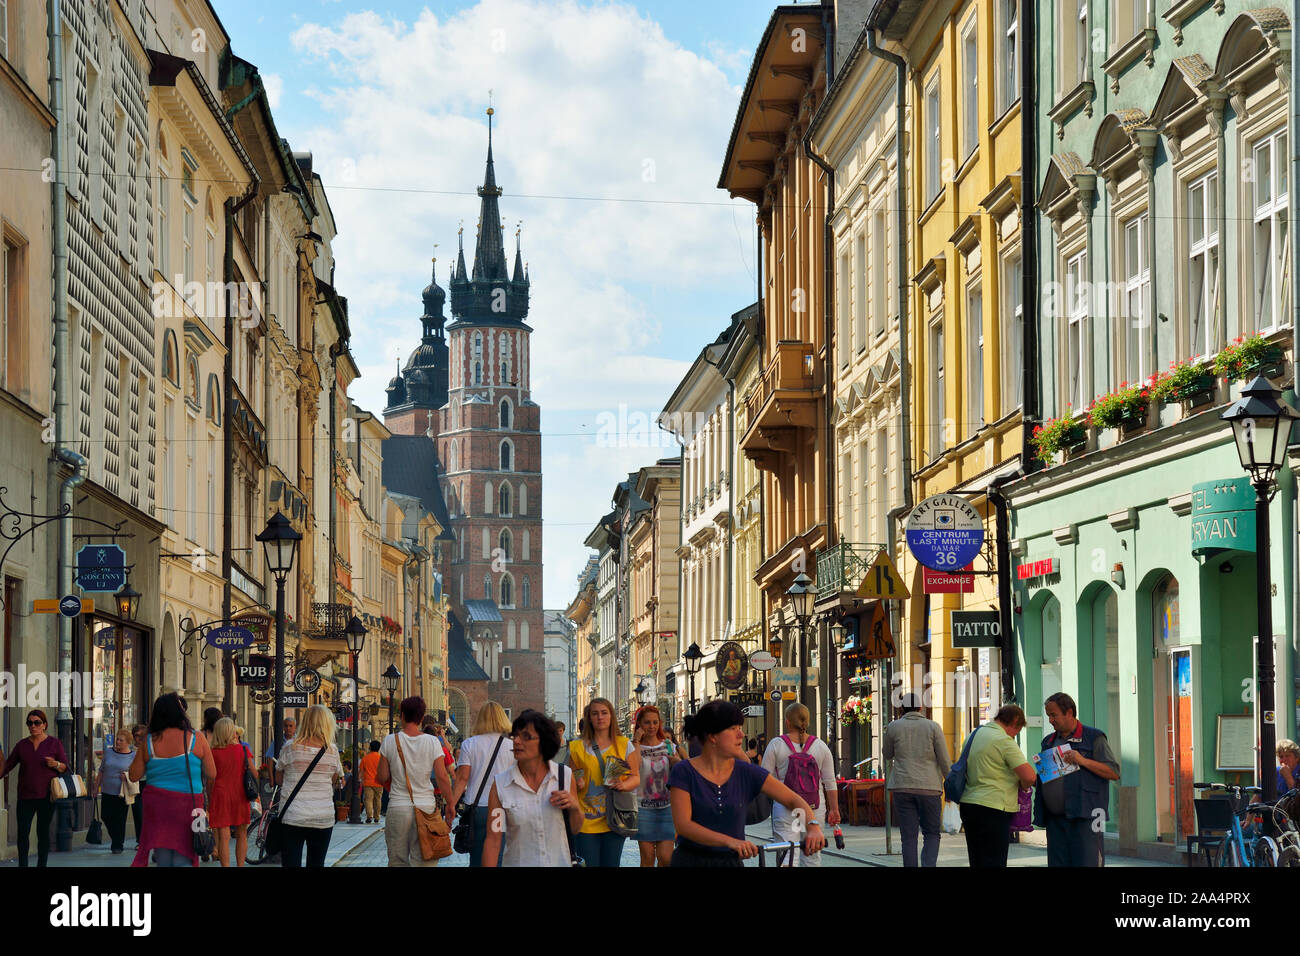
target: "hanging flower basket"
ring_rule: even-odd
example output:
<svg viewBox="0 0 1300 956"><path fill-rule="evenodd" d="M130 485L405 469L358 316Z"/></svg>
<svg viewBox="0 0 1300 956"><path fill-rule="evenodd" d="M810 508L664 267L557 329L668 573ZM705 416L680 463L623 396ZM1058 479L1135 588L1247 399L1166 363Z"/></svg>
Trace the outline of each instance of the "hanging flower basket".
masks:
<svg viewBox="0 0 1300 956"><path fill-rule="evenodd" d="M846 699L842 705L840 715L840 721L842 725L867 724L871 718L871 703L869 698L864 698L857 695L852 695Z"/></svg>

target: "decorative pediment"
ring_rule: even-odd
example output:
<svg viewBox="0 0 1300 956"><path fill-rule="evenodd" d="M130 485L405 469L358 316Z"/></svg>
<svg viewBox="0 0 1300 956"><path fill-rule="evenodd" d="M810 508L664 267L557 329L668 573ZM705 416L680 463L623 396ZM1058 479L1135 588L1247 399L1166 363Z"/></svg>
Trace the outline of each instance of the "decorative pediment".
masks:
<svg viewBox="0 0 1300 956"><path fill-rule="evenodd" d="M1084 210L1075 206L1079 201L1079 177L1089 175L1088 168L1076 153L1069 151L1051 154L1048 164L1048 170L1043 182L1038 201L1039 209L1056 221L1077 211L1082 214Z"/></svg>
<svg viewBox="0 0 1300 956"><path fill-rule="evenodd" d="M893 377L899 374L900 366L900 354L897 348L889 348L884 361L879 367L880 371L879 379L882 384L886 383Z"/></svg>
<svg viewBox="0 0 1300 956"><path fill-rule="evenodd" d="M1225 88L1243 83L1267 63L1272 65L1284 89L1289 88L1289 50L1282 47L1281 36L1289 36L1290 26L1288 15L1279 7L1264 7L1244 11L1235 19L1223 36L1214 70L1215 74ZM1234 109L1238 103L1234 95Z"/></svg>
<svg viewBox="0 0 1300 956"><path fill-rule="evenodd" d="M1201 54L1192 54L1187 56L1175 58L1172 62L1150 118L1151 125L1163 130L1180 122L1192 110L1196 108L1212 84L1213 69Z"/></svg>
<svg viewBox="0 0 1300 956"><path fill-rule="evenodd" d="M1110 112L1102 121L1096 134L1090 165L1097 173L1109 179L1119 167L1131 159L1138 160L1143 145L1155 146L1155 129L1148 114L1143 110L1136 108L1127 108Z"/></svg>

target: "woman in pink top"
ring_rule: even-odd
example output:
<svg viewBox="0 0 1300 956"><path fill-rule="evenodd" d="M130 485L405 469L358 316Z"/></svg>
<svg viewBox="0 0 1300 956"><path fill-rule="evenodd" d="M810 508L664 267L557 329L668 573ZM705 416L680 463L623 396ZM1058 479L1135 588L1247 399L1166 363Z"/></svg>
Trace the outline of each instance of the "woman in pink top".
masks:
<svg viewBox="0 0 1300 956"><path fill-rule="evenodd" d="M15 766L20 766L17 810L19 867L28 867L30 828L34 818L37 823L38 867L46 867L49 853L49 832L55 803L50 798L50 786L55 777L68 771L67 757L60 739L47 735L48 721L43 710L32 710L27 714L26 723L30 736L18 742L5 762L0 778L4 779Z"/></svg>

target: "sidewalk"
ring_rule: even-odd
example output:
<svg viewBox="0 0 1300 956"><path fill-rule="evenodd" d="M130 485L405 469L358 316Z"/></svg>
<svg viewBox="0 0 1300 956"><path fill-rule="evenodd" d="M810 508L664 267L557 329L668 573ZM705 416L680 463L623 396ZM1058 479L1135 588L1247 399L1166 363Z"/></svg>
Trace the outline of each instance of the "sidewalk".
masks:
<svg viewBox="0 0 1300 956"><path fill-rule="evenodd" d="M113 855L107 843L97 846L84 844L85 831L74 834L73 849L62 853L51 850L49 857L49 868L99 868L130 867L135 854L135 843L130 822L128 825L124 853ZM377 825L337 823L334 827L326 859L326 866L337 866L342 858L368 838L379 834L378 847L383 848L382 827ZM16 857L0 862L0 869L18 869ZM207 863L201 863L200 867L221 868L215 859ZM33 864L35 859L34 833L31 854ZM234 840L231 844L231 858L234 854Z"/></svg>
<svg viewBox="0 0 1300 956"><path fill-rule="evenodd" d="M884 867L903 867L900 846L901 836L897 827L893 828L893 855L885 855L886 835L884 827L841 825L846 849L836 850L831 827L826 828L828 847L823 854L846 862L851 861L861 865ZM1028 842L1011 844L1008 859L1009 867L1047 867L1045 842L1041 830L1021 837ZM969 867L964 833L945 834L941 838L938 867ZM1105 863L1109 867L1162 867L1172 865L1138 858L1111 855L1108 841ZM746 828L751 841L761 844L774 841L769 822ZM921 838L918 842L918 853L920 849Z"/></svg>

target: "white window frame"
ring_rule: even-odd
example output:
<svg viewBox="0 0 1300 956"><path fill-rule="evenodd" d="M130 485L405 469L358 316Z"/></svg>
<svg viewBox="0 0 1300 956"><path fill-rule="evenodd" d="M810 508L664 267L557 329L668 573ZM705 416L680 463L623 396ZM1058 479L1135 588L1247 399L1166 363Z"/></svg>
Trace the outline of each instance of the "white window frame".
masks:
<svg viewBox="0 0 1300 956"><path fill-rule="evenodd" d="M1187 232L1186 237L1188 253L1186 353L1196 358L1205 358L1217 352L1218 334L1218 287L1220 246L1218 223L1218 197L1219 183L1217 170L1213 170L1185 184L1185 191ZM1203 197L1200 203L1201 217L1195 215L1194 196L1198 193Z"/></svg>
<svg viewBox="0 0 1300 956"><path fill-rule="evenodd" d="M1018 34L1019 0L999 0L1002 18L999 40L1000 54L999 58L1001 85L999 100L1000 112L1005 112L1019 99L1019 59Z"/></svg>
<svg viewBox="0 0 1300 956"><path fill-rule="evenodd" d="M1289 255L1289 238L1285 235L1287 228L1289 191L1286 186L1288 157L1286 151L1286 129L1281 128L1251 144L1251 153L1253 174L1250 186L1250 197L1253 214L1251 252L1251 281L1248 286L1253 290L1251 315L1256 333L1267 333L1284 326L1286 317L1281 289L1286 280ZM1262 180L1267 180L1268 197L1262 201L1260 195ZM1261 175L1260 155L1266 156L1268 169ZM1261 250L1261 234L1267 234L1267 245Z"/></svg>
<svg viewBox="0 0 1300 956"><path fill-rule="evenodd" d="M853 353L851 337L852 309L852 291L851 250L844 250L839 257L839 322L838 320L840 362L841 366L847 366Z"/></svg>
<svg viewBox="0 0 1300 956"><path fill-rule="evenodd" d="M171 185L169 167L161 162L158 166L159 199L158 208L157 266L165 281L172 282L170 255L171 251L170 240Z"/></svg>
<svg viewBox="0 0 1300 956"><path fill-rule="evenodd" d="M1150 297L1151 275L1148 251L1150 221L1147 209L1120 223L1120 261L1124 298L1121 318L1124 323L1124 364L1121 380L1133 385L1143 383L1152 373L1151 318L1148 307Z"/></svg>
<svg viewBox="0 0 1300 956"><path fill-rule="evenodd" d="M890 287L887 262L888 250L888 216L883 202L875 207L872 213L872 241L871 245L872 283L871 331L873 340L884 334L886 327L886 316L889 309Z"/></svg>
<svg viewBox="0 0 1300 956"><path fill-rule="evenodd" d="M1089 76L1089 53L1091 42L1089 27L1089 14L1088 5L1091 0L1066 0L1074 5L1074 59L1075 73L1074 82L1068 86L1072 88L1086 81Z"/></svg>
<svg viewBox="0 0 1300 956"><path fill-rule="evenodd" d="M183 284L190 282L195 276L195 264L194 253L196 204L191 203L188 196L183 196L183 271L182 276ZM184 296L184 289L177 290Z"/></svg>
<svg viewBox="0 0 1300 956"><path fill-rule="evenodd" d="M925 152L925 201L927 205L934 201L942 191L942 180L941 176L942 164L942 118L940 92L940 73L936 71L926 88L925 99L925 116L927 145Z"/></svg>
<svg viewBox="0 0 1300 956"><path fill-rule="evenodd" d="M980 276L976 275L969 279L966 292L967 361L966 416L968 435L973 436L985 422L984 414L985 396L984 355L985 351L983 301Z"/></svg>
<svg viewBox="0 0 1300 956"><path fill-rule="evenodd" d="M1074 415L1082 414L1090 397L1089 354L1089 303L1088 256L1086 248L1066 257L1064 270L1065 280L1066 309L1065 372L1064 393Z"/></svg>
<svg viewBox="0 0 1300 956"><path fill-rule="evenodd" d="M867 345L868 280L868 234L866 224L854 236L854 253L856 285L853 331L853 350L855 354Z"/></svg>
<svg viewBox="0 0 1300 956"><path fill-rule="evenodd" d="M963 101L961 154L964 160L974 152L979 143L979 76L978 61L979 39L977 28L977 16L971 15L962 33L963 86L962 93Z"/></svg>
<svg viewBox="0 0 1300 956"><path fill-rule="evenodd" d="M930 455L932 459L938 458L946 447L946 432L944 420L946 415L943 315L940 311L930 321L928 331L927 361L929 368L930 426L931 432Z"/></svg>
<svg viewBox="0 0 1300 956"><path fill-rule="evenodd" d="M1023 405L1024 332L1023 287L1023 262L1021 254L1018 250L1003 261L1003 352L1002 367L1004 380L1001 405L1002 415L1009 414Z"/></svg>
<svg viewBox="0 0 1300 956"><path fill-rule="evenodd" d="M1117 50L1147 27L1147 0L1111 0L1111 21L1113 25L1113 33L1110 44L1111 51Z"/></svg>

